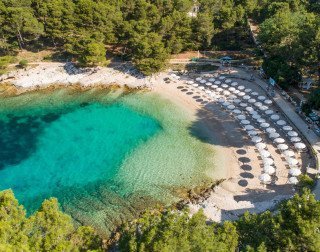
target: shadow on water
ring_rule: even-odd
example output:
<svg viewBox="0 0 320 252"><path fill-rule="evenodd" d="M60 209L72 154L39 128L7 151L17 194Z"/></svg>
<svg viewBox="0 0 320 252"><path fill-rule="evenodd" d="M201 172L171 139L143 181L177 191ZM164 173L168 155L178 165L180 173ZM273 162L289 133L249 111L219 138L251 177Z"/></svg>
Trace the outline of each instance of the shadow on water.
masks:
<svg viewBox="0 0 320 252"><path fill-rule="evenodd" d="M36 149L37 139L43 130L47 123L51 123L58 119L62 115L53 113L49 113L42 116L15 116L12 114L7 114L8 121L0 121L0 129L1 127L0 136L0 170L10 165L16 165L29 157Z"/></svg>

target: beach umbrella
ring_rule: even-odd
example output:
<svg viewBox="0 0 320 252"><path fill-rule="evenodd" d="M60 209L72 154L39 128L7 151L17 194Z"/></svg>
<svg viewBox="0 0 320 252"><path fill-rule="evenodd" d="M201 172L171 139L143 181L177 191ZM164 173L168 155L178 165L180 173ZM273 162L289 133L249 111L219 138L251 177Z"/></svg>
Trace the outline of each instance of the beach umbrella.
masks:
<svg viewBox="0 0 320 252"><path fill-rule="evenodd" d="M250 121L248 120L243 120L242 119L241 124L246 125L250 124Z"/></svg>
<svg viewBox="0 0 320 252"><path fill-rule="evenodd" d="M240 103L239 105L242 107L247 107L248 104L246 103Z"/></svg>
<svg viewBox="0 0 320 252"><path fill-rule="evenodd" d="M250 125L246 125L244 128L246 129L244 130L250 131L254 130L254 126Z"/></svg>
<svg viewBox="0 0 320 252"><path fill-rule="evenodd" d="M210 90L205 90L205 93L210 94L213 92Z"/></svg>
<svg viewBox="0 0 320 252"><path fill-rule="evenodd" d="M256 100L251 98L251 99L248 100L248 102L253 104L254 102L255 104Z"/></svg>
<svg viewBox="0 0 320 252"><path fill-rule="evenodd" d="M245 93L243 92L239 92L237 95L241 97L245 96Z"/></svg>
<svg viewBox="0 0 320 252"><path fill-rule="evenodd" d="M211 82L214 82L215 80L215 78L209 78L210 83Z"/></svg>
<svg viewBox="0 0 320 252"><path fill-rule="evenodd" d="M241 114L241 111L238 109L236 109L232 111L232 113L237 114Z"/></svg>
<svg viewBox="0 0 320 252"><path fill-rule="evenodd" d="M232 94L229 96L229 99L236 99L238 97Z"/></svg>
<svg viewBox="0 0 320 252"><path fill-rule="evenodd" d="M212 86L212 83L210 82L206 82L206 86Z"/></svg>
<svg viewBox="0 0 320 252"><path fill-rule="evenodd" d="M221 81L215 81L214 84L219 85L221 84Z"/></svg>
<svg viewBox="0 0 320 252"><path fill-rule="evenodd" d="M233 87L237 86L238 84L238 82L232 82L231 85Z"/></svg>
<svg viewBox="0 0 320 252"><path fill-rule="evenodd" d="M236 95L237 95L241 92L238 90L236 90L232 92Z"/></svg>
<svg viewBox="0 0 320 252"><path fill-rule="evenodd" d="M285 127L284 125L282 129L285 131L291 131L294 129L290 126L286 125Z"/></svg>
<svg viewBox="0 0 320 252"><path fill-rule="evenodd" d="M211 88L213 89L217 89L219 87L216 85L212 85Z"/></svg>
<svg viewBox="0 0 320 252"><path fill-rule="evenodd" d="M274 111L269 109L270 110L266 110L265 113L266 115L270 115L274 113Z"/></svg>
<svg viewBox="0 0 320 252"><path fill-rule="evenodd" d="M245 87L241 85L242 86L238 86L238 90L240 90L241 91L245 89Z"/></svg>
<svg viewBox="0 0 320 252"><path fill-rule="evenodd" d="M230 105L227 107L230 111L231 110L235 109L235 106L234 105Z"/></svg>
<svg viewBox="0 0 320 252"><path fill-rule="evenodd" d="M300 169L296 168L292 168L289 170L289 174L292 176L296 177L300 175L301 175L301 173Z"/></svg>
<svg viewBox="0 0 320 252"><path fill-rule="evenodd" d="M200 86L199 85L195 83L191 86L196 87Z"/></svg>
<svg viewBox="0 0 320 252"><path fill-rule="evenodd" d="M258 114L255 114L251 116L253 117L251 118L256 119L260 119L262 117Z"/></svg>
<svg viewBox="0 0 320 252"><path fill-rule="evenodd" d="M206 80L200 80L201 85L202 84L206 83Z"/></svg>
<svg viewBox="0 0 320 252"><path fill-rule="evenodd" d="M255 130L251 130L247 132L249 136L254 136L258 135L258 131L257 133Z"/></svg>
<svg viewBox="0 0 320 252"><path fill-rule="evenodd" d="M276 123L277 125L282 126L286 125L286 122L283 120L278 120Z"/></svg>
<svg viewBox="0 0 320 252"><path fill-rule="evenodd" d="M239 99L234 99L233 102L237 104L242 102L241 101L240 99Z"/></svg>
<svg viewBox="0 0 320 252"><path fill-rule="evenodd" d="M253 116L253 115L257 115L259 113L257 111L253 110L248 112Z"/></svg>
<svg viewBox="0 0 320 252"><path fill-rule="evenodd" d="M263 128L267 128L271 125L268 123L264 122L259 125Z"/></svg>
<svg viewBox="0 0 320 252"><path fill-rule="evenodd" d="M223 90L223 94L226 96L229 96L230 94L230 92L226 90L224 92Z"/></svg>
<svg viewBox="0 0 320 252"><path fill-rule="evenodd" d="M277 134L279 133L273 132L269 134L269 138L273 139L276 138L277 138L281 135Z"/></svg>
<svg viewBox="0 0 320 252"><path fill-rule="evenodd" d="M245 120L246 118L246 116L244 115L239 115L238 114L237 119L241 120Z"/></svg>
<svg viewBox="0 0 320 252"><path fill-rule="evenodd" d="M231 83L233 81L231 79L227 79L226 78L225 83Z"/></svg>
<svg viewBox="0 0 320 252"><path fill-rule="evenodd" d="M282 153L287 157L294 157L295 155L295 153L291 150L287 150Z"/></svg>
<svg viewBox="0 0 320 252"><path fill-rule="evenodd" d="M246 96L243 96L244 101L245 100L249 100L251 97L248 95L244 95Z"/></svg>
<svg viewBox="0 0 320 252"><path fill-rule="evenodd" d="M268 99L264 101L265 104L270 105L272 104L272 101Z"/></svg>
<svg viewBox="0 0 320 252"><path fill-rule="evenodd" d="M201 77L198 77L194 80L199 81L203 80L202 79Z"/></svg>
<svg viewBox="0 0 320 252"><path fill-rule="evenodd" d="M278 138L274 139L274 141L276 144L280 144L285 143L285 139L281 138Z"/></svg>
<svg viewBox="0 0 320 252"><path fill-rule="evenodd" d="M270 166L274 164L274 163L273 159L269 158L264 158L263 161L263 163L265 166L270 165Z"/></svg>
<svg viewBox="0 0 320 252"><path fill-rule="evenodd" d="M266 129L266 132L270 134L271 133L276 133L276 129L274 128L269 127L269 128Z"/></svg>
<svg viewBox="0 0 320 252"><path fill-rule="evenodd" d="M246 110L249 112L255 110L253 108L249 106L250 107L246 107Z"/></svg>
<svg viewBox="0 0 320 252"><path fill-rule="evenodd" d="M271 117L271 120L275 121L279 119L280 117L277 115L271 115L270 119Z"/></svg>
<svg viewBox="0 0 320 252"><path fill-rule="evenodd" d="M262 103L261 102L257 102L253 104L257 107L261 107L262 105Z"/></svg>
<svg viewBox="0 0 320 252"><path fill-rule="evenodd" d="M256 92L252 92L251 95L253 96L257 96L260 95Z"/></svg>
<svg viewBox="0 0 320 252"><path fill-rule="evenodd" d="M297 137L293 137L289 139L291 140L290 141L294 143L301 142L301 138Z"/></svg>
<svg viewBox="0 0 320 252"><path fill-rule="evenodd" d="M236 89L234 87L230 87L228 90L231 92L235 91Z"/></svg>
<svg viewBox="0 0 320 252"><path fill-rule="evenodd" d="M255 145L258 150L262 150L266 148L266 144L261 142L259 143L258 143Z"/></svg>
<svg viewBox="0 0 320 252"><path fill-rule="evenodd" d="M249 93L253 90L249 88L248 88L244 90L244 92Z"/></svg>
<svg viewBox="0 0 320 252"><path fill-rule="evenodd" d="M288 184L293 184L294 185L298 184L299 181L298 180L296 177L290 177L288 181L290 183Z"/></svg>
<svg viewBox="0 0 320 252"><path fill-rule="evenodd" d="M269 110L268 109L268 107L266 106L262 106L258 108L263 111Z"/></svg>
<svg viewBox="0 0 320 252"><path fill-rule="evenodd" d="M202 86L201 85L198 89L202 90L206 89Z"/></svg>
<svg viewBox="0 0 320 252"><path fill-rule="evenodd" d="M264 96L258 96L258 100L263 101L267 98Z"/></svg>
<svg viewBox="0 0 320 252"><path fill-rule="evenodd" d="M222 84L221 87L224 88L228 88L228 85L226 84Z"/></svg>
<svg viewBox="0 0 320 252"><path fill-rule="evenodd" d="M269 174L265 173L259 176L259 180L264 184L267 184L271 182L271 178Z"/></svg>
<svg viewBox="0 0 320 252"><path fill-rule="evenodd" d="M263 170L266 174L273 175L275 172L276 171L274 167L269 165L265 165L267 166L264 166Z"/></svg>
<svg viewBox="0 0 320 252"><path fill-rule="evenodd" d="M227 77L223 76L220 76L219 79L221 80L223 80Z"/></svg>
<svg viewBox="0 0 320 252"><path fill-rule="evenodd" d="M217 95L215 93L211 93L210 96L210 97L215 98L217 98Z"/></svg>
<svg viewBox="0 0 320 252"><path fill-rule="evenodd" d="M253 142L256 143L260 143L262 140L262 138L257 136L254 136L252 139Z"/></svg>
<svg viewBox="0 0 320 252"><path fill-rule="evenodd" d="M288 136L293 137L297 137L298 135L298 133L294 131L290 131L286 134L288 134Z"/></svg>
<svg viewBox="0 0 320 252"><path fill-rule="evenodd" d="M284 151L288 149L288 145L284 144L279 144L277 147L279 150Z"/></svg>
<svg viewBox="0 0 320 252"><path fill-rule="evenodd" d="M257 121L258 123L262 123L266 122L266 120L262 118L258 118Z"/></svg>
<svg viewBox="0 0 320 252"><path fill-rule="evenodd" d="M303 150L307 147L306 146L304 143L298 142L299 143L295 143L294 145L297 150Z"/></svg>
<svg viewBox="0 0 320 252"><path fill-rule="evenodd" d="M271 153L269 151L265 150L260 150L260 152L259 152L261 157L264 159L270 157L271 155Z"/></svg>
<svg viewBox="0 0 320 252"><path fill-rule="evenodd" d="M230 102L225 101L222 105L226 107L230 105Z"/></svg>
<svg viewBox="0 0 320 252"><path fill-rule="evenodd" d="M217 92L219 93L223 91L223 89L221 88L217 88L216 91Z"/></svg>
<svg viewBox="0 0 320 252"><path fill-rule="evenodd" d="M289 157L287 160L287 164L288 163L290 167L293 166L297 166L298 164L299 163L297 159Z"/></svg>

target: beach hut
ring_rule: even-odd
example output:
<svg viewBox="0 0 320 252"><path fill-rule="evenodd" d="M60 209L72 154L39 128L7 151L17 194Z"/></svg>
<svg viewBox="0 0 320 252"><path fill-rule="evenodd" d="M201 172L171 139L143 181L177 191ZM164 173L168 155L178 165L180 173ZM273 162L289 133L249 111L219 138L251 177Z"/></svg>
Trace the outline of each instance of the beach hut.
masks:
<svg viewBox="0 0 320 252"><path fill-rule="evenodd" d="M269 174L265 173L259 176L259 180L264 184L267 184L271 182L271 178Z"/></svg>
<svg viewBox="0 0 320 252"><path fill-rule="evenodd" d="M301 175L301 171L297 168L292 168L289 170L289 174L292 176L296 177L300 175Z"/></svg>
<svg viewBox="0 0 320 252"><path fill-rule="evenodd" d="M275 172L276 171L274 167L269 165L265 165L263 169L264 173L271 175L273 175Z"/></svg>
<svg viewBox="0 0 320 252"><path fill-rule="evenodd" d="M294 185L298 184L298 179L295 177L290 177L288 181L289 184L293 184Z"/></svg>

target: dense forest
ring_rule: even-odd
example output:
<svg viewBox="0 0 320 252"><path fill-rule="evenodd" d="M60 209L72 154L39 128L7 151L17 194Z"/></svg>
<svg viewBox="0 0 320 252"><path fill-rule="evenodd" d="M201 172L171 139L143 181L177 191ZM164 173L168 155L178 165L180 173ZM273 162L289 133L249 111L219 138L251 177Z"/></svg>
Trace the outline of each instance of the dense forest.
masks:
<svg viewBox="0 0 320 252"><path fill-rule="evenodd" d="M153 252L192 251L196 252L209 251L229 252L234 251L260 252L271 251L320 251L320 202L315 200L314 196L308 189L304 189L301 195L296 194L293 198L280 204L278 210L273 213L268 211L261 214L252 214L246 213L238 220L233 222L227 221L222 224L208 223L204 214L200 211L191 217L187 209L180 211L169 209L162 211L154 210L145 212L139 219L123 225L117 234L119 238L109 242L115 251L148 251ZM59 206L56 199L45 200L39 210L27 218L23 206L19 205L12 192L9 190L0 192L0 251L103 251L108 249L92 228L83 226L75 228L70 217L59 210Z"/></svg>
<svg viewBox="0 0 320 252"><path fill-rule="evenodd" d="M85 65L106 64L106 48L112 48L121 55L123 59L128 59L133 61L137 68L146 74L161 70L164 66L170 54L191 50L234 49L234 46L230 46L232 32L238 27L238 32L248 31L247 18L252 18L261 25L260 40L269 57L264 64L266 71L282 84L291 84L300 80L303 71L315 71L319 62L319 43L320 39L319 22L320 5L318 0L201 0L195 1L191 0L0 0L0 54L5 55L11 54L19 49L38 50L48 47L59 48L64 55ZM197 11L193 12L195 6Z"/></svg>

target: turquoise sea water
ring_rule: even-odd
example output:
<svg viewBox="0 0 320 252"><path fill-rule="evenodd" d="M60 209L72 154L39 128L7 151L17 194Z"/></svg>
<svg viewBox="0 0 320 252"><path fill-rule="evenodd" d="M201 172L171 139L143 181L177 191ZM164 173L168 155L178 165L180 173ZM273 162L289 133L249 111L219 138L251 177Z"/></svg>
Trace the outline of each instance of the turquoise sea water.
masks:
<svg viewBox="0 0 320 252"><path fill-rule="evenodd" d="M208 180L208 169L213 169L212 158L213 150L191 135L188 129L191 120L179 108L160 96L148 93L123 94L117 91L95 90L77 92L66 89L61 89L50 92L33 92L15 97L1 98L0 113L0 190L12 188L16 196L30 214L38 208L43 200L50 197L57 197L64 211L72 215L75 221L97 227L101 233L111 230L122 221L132 217L140 210L158 203L169 203L178 199L174 192L174 188L189 188Z"/></svg>

